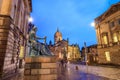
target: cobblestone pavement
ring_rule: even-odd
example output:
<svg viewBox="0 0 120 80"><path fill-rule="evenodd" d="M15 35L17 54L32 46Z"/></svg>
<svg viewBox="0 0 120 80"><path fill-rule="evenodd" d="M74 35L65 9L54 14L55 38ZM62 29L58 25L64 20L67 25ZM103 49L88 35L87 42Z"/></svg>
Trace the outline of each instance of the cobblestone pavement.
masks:
<svg viewBox="0 0 120 80"><path fill-rule="evenodd" d="M58 73L58 79L56 80L112 80L114 79L110 79L108 78L102 77L88 73L82 72L79 70L79 67L77 70L75 65L67 64L69 65L65 68L61 67L61 69L59 66Z"/></svg>
<svg viewBox="0 0 120 80"><path fill-rule="evenodd" d="M91 74L104 77L109 78L115 80L120 80L120 68L111 67L107 66L109 67L94 66L89 66L77 64L68 64L69 68L72 68L73 69L77 66L80 72L86 72L84 73L89 72L87 73Z"/></svg>
<svg viewBox="0 0 120 80"><path fill-rule="evenodd" d="M115 79L117 78L113 78L115 76L112 76L112 78L111 77L112 73L113 75L115 74L118 76L116 77L120 77L119 71L120 71L119 69L113 68L99 67L100 66L95 67L97 66L88 66L88 73L86 73L86 67L85 65L71 64L67 64L67 67L65 67L58 65L58 69L57 67L58 73L57 72L58 76L57 80L120 80L119 78ZM23 76L24 76L23 72L25 71L21 70L18 75L17 75L12 78L5 79L8 80L23 80ZM111 75L108 75L108 73L111 74ZM77 66L78 68L75 67ZM20 74L21 73L23 74ZM107 75L109 76L106 76Z"/></svg>

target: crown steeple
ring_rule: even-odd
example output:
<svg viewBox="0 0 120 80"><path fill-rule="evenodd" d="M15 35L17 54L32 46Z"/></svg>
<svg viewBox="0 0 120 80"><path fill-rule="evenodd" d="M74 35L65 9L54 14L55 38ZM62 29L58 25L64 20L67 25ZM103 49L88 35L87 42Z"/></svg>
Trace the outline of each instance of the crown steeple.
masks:
<svg viewBox="0 0 120 80"><path fill-rule="evenodd" d="M55 34L54 35L54 39L55 43L56 43L62 40L62 36L61 32L60 32L58 27L57 26L57 30Z"/></svg>
<svg viewBox="0 0 120 80"><path fill-rule="evenodd" d="M59 32L59 28L57 26L57 32Z"/></svg>

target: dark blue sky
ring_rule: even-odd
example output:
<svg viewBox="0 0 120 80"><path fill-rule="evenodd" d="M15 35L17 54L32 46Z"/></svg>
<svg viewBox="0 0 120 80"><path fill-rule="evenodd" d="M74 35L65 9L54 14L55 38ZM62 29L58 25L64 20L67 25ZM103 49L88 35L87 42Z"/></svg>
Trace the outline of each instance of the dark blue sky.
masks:
<svg viewBox="0 0 120 80"><path fill-rule="evenodd" d="M41 37L47 36L47 42L48 44L51 39L53 44L54 42L54 33L56 32L57 28L58 27L61 32L63 36L63 40L64 39L70 38L69 39L70 44L74 43L78 43L80 47L82 47L84 42L86 42L87 45L91 45L97 43L96 35L94 27L93 28L90 24L95 20L93 19L97 17L107 10L110 6L111 5L115 3L120 1L120 0L32 0L33 11L32 11L31 15L33 19L33 23L38 27L38 30L37 35Z"/></svg>

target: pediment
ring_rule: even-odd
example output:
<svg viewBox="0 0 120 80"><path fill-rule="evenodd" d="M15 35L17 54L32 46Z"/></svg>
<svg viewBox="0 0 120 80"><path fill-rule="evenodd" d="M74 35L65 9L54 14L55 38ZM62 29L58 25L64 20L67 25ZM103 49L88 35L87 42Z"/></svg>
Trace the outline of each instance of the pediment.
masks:
<svg viewBox="0 0 120 80"><path fill-rule="evenodd" d="M95 19L97 21L101 21L108 17L114 13L118 11L120 11L120 3L119 3L112 5L107 11L100 16Z"/></svg>
<svg viewBox="0 0 120 80"><path fill-rule="evenodd" d="M120 10L120 4L116 5L114 5L109 8L103 15L103 18L106 18L107 17Z"/></svg>

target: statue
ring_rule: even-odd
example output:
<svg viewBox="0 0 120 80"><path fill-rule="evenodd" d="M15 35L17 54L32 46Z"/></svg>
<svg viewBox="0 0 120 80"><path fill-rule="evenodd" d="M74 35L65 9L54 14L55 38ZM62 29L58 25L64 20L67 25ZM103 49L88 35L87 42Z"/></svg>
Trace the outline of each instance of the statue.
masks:
<svg viewBox="0 0 120 80"><path fill-rule="evenodd" d="M28 42L29 48L29 53L28 51L29 55L30 56L34 56L47 55L53 55L49 49L46 44L46 37L42 38L36 36L37 26L36 28L33 24L33 28L32 26L31 31L29 28L29 34L28 32L29 36ZM39 40L40 40L43 39L44 41L44 43L40 43Z"/></svg>

